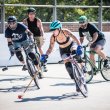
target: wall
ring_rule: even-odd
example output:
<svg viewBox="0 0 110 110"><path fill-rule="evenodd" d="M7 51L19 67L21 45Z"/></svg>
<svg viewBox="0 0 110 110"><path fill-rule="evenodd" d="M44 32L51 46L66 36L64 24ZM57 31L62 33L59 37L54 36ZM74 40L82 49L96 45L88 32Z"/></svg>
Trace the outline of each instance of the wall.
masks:
<svg viewBox="0 0 110 110"><path fill-rule="evenodd" d="M12 57L11 62L10 60L9 64L8 64L8 60L10 56L10 55L7 45L6 39L5 39L3 34L0 34L0 66L3 66L7 64L9 65L20 65L19 61L17 60L16 56ZM48 63L56 63L60 60L61 60L59 52L58 44L56 43L52 53L49 57L48 59ZM110 32L104 32L104 33L106 37L107 42L106 43L104 50L107 54L108 55L110 56ZM44 46L43 44L43 48L44 54L47 49L49 45L49 42L51 34L50 32L46 33L45 34L45 38L46 38ZM73 32L75 36L78 36L78 32ZM88 42L86 41L83 43L85 44Z"/></svg>
<svg viewBox="0 0 110 110"><path fill-rule="evenodd" d="M63 22L62 25L63 23L63 28L66 28L72 31L73 32L78 32L78 30L79 24L74 22ZM103 32L107 32L110 31L110 22L106 23L108 22L104 23L103 21L102 26L102 30ZM50 23L43 23L43 27L45 32L49 32L49 27ZM0 25L0 32L1 34L1 30L2 26L1 28L1 22ZM96 24L98 27L98 23L93 23ZM7 25L6 24L6 26L7 26Z"/></svg>

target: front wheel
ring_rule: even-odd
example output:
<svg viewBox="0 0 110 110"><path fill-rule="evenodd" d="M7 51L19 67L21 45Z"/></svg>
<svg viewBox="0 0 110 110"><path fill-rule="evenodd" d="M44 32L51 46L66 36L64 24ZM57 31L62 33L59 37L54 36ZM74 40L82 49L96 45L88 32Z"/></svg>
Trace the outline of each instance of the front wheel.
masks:
<svg viewBox="0 0 110 110"><path fill-rule="evenodd" d="M104 61L102 60L101 59L100 67L101 71L100 71L102 76L106 81L110 81L110 67L107 67L109 68L102 66L104 65ZM109 66L110 64L110 58L108 58L109 62Z"/></svg>
<svg viewBox="0 0 110 110"><path fill-rule="evenodd" d="M86 83L89 83L92 79L94 74L93 73L93 69L92 65L89 60L85 60L84 58L85 62L84 60L84 65L86 69L86 74L85 72L86 78Z"/></svg>
<svg viewBox="0 0 110 110"><path fill-rule="evenodd" d="M73 68L73 74L76 85L78 89L84 97L87 97L88 95L88 91L86 83L83 72L81 70L78 65L74 65Z"/></svg>
<svg viewBox="0 0 110 110"><path fill-rule="evenodd" d="M36 86L37 86L38 89L40 89L38 81L37 70L31 59L26 59L28 70L29 73L32 78L34 77L34 81Z"/></svg>

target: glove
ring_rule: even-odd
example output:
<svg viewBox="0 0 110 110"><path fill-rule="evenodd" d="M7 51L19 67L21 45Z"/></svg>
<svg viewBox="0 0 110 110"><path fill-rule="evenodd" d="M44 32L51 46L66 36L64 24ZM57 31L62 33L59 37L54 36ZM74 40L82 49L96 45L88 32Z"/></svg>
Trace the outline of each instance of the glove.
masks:
<svg viewBox="0 0 110 110"><path fill-rule="evenodd" d="M42 55L41 56L40 61L46 63L47 61L48 55L44 54Z"/></svg>
<svg viewBox="0 0 110 110"><path fill-rule="evenodd" d="M81 54L82 56L82 46L80 45L79 44L76 51L76 55L80 56Z"/></svg>

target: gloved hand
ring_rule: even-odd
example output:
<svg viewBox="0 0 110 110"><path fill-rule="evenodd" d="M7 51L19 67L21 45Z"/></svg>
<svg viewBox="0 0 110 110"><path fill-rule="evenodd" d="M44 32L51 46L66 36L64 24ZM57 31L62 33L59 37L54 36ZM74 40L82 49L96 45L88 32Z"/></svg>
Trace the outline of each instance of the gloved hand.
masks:
<svg viewBox="0 0 110 110"><path fill-rule="evenodd" d="M42 62L46 63L47 61L48 55L44 54L42 54L40 60Z"/></svg>
<svg viewBox="0 0 110 110"><path fill-rule="evenodd" d="M82 54L83 53L82 50L82 46L80 45L79 44L76 51L76 55L78 55L78 56Z"/></svg>

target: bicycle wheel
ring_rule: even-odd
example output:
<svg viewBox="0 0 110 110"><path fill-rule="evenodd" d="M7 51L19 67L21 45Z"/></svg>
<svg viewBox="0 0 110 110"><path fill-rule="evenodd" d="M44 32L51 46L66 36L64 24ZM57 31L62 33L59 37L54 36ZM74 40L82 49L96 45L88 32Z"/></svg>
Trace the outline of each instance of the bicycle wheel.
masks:
<svg viewBox="0 0 110 110"><path fill-rule="evenodd" d="M37 70L35 66L32 61L33 60L27 59L26 59L28 70L29 73L32 78L34 77L34 79L35 85L36 85L38 89L40 89L38 81L38 76L35 74L37 74Z"/></svg>
<svg viewBox="0 0 110 110"><path fill-rule="evenodd" d="M110 81L110 66L109 68L102 66L104 65L104 61L102 60L101 59L100 67L101 71L100 71L102 76L106 81ZM109 66L110 64L110 58L108 59L109 61Z"/></svg>
<svg viewBox="0 0 110 110"><path fill-rule="evenodd" d="M42 77L43 71L40 60L39 54L37 54L36 57L40 68L41 72L39 72L38 77L40 79L44 78Z"/></svg>
<svg viewBox="0 0 110 110"><path fill-rule="evenodd" d="M93 69L92 65L89 60L85 60L84 63L85 67L87 72L85 73L86 77L86 83L88 83L92 80L94 73L93 74Z"/></svg>
<svg viewBox="0 0 110 110"><path fill-rule="evenodd" d="M78 65L74 65L73 68L73 72L74 80L76 84L76 85L80 91L83 96L86 97L88 96L88 91L86 83L83 72L81 71Z"/></svg>

